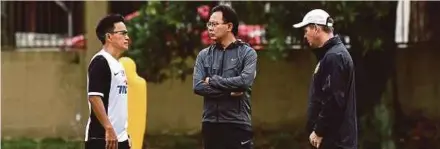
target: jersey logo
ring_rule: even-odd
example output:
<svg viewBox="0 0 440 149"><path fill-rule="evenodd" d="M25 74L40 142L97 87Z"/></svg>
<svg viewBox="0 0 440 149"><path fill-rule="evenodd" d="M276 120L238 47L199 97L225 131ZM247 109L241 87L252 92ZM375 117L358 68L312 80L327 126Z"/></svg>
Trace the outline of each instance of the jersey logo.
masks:
<svg viewBox="0 0 440 149"><path fill-rule="evenodd" d="M125 76L125 74L123 70L121 70L121 71L113 73L115 77L116 76L119 74L122 74L120 75Z"/></svg>
<svg viewBox="0 0 440 149"><path fill-rule="evenodd" d="M120 94L127 94L127 85L119 85L117 87L119 95Z"/></svg>

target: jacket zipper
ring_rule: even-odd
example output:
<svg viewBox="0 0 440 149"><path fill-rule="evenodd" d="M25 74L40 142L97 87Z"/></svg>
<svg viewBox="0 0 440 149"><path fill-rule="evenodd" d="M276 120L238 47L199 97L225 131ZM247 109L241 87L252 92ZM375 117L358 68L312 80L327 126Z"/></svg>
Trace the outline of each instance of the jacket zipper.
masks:
<svg viewBox="0 0 440 149"><path fill-rule="evenodd" d="M218 75L222 76L223 72L224 59L225 53L225 49L223 49L222 52L222 57L221 66L219 70L220 74ZM219 122L219 112L218 103L217 101L216 108L217 109L216 112L217 116L216 117L216 121Z"/></svg>

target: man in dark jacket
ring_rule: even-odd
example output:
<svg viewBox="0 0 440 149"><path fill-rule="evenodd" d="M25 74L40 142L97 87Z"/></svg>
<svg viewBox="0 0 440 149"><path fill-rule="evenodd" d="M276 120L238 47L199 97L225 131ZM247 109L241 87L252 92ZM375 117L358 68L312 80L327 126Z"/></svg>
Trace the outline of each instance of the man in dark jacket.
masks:
<svg viewBox="0 0 440 149"><path fill-rule="evenodd" d="M356 106L355 81L355 71L353 62L349 53L338 36L333 36L333 22L328 13L320 9L316 9L307 13L300 23L293 25L296 28L303 28L305 32L304 36L311 47L316 49L314 51L319 61L315 69L310 87L309 100L307 130L310 133L309 140L313 147L324 149L357 149L357 129Z"/></svg>
<svg viewBox="0 0 440 149"><path fill-rule="evenodd" d="M210 18L207 26L210 38L216 42L198 53L194 67L193 82L193 87L194 93L204 97L204 103L202 121L202 132L204 149L251 149L253 144L252 140L251 113L251 104L250 100L251 92L251 87L255 78L256 74L257 52L247 44L235 38L238 31L238 18L236 13L230 6L220 5L211 10Z"/></svg>

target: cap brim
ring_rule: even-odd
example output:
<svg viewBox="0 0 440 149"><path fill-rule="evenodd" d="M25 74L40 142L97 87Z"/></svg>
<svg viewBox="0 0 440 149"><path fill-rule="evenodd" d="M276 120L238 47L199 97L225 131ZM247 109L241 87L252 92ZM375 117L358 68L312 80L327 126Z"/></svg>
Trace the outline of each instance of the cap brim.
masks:
<svg viewBox="0 0 440 149"><path fill-rule="evenodd" d="M294 24L293 27L296 28L301 28L305 26L306 25L308 24L305 22L299 22L301 23Z"/></svg>

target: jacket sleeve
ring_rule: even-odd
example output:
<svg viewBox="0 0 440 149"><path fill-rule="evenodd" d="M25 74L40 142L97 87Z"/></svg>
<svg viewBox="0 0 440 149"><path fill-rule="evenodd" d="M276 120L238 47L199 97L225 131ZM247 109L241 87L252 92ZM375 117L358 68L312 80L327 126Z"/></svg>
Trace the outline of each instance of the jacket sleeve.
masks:
<svg viewBox="0 0 440 149"><path fill-rule="evenodd" d="M218 88L222 90L232 91L236 91L239 90L244 91L248 89L252 84L256 76L257 55L256 51L252 49L250 49L246 54L243 60L244 60L244 68L242 72L241 72L239 76L226 78L220 77L222 76L215 75L209 80L209 84L213 86L214 88Z"/></svg>
<svg viewBox="0 0 440 149"><path fill-rule="evenodd" d="M207 72L205 72L203 65L203 51L201 51L198 55L196 59L196 60L193 73L193 89L194 93L201 96L212 97L219 97L224 95L228 95L228 93L212 87L207 84L206 84L203 82L204 80L207 76Z"/></svg>
<svg viewBox="0 0 440 149"><path fill-rule="evenodd" d="M324 60L324 64L322 67L323 73L319 75L323 78L321 78L321 82L319 87L323 92L322 100L320 102L322 108L315 123L314 130L317 135L321 137L325 137L328 130L334 129L334 126L339 124L341 120L341 117L344 117L343 112L343 108L346 102L344 98L345 96L345 90L347 83L347 76L345 76L343 64L341 56L337 54L329 54Z"/></svg>

